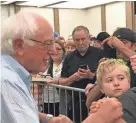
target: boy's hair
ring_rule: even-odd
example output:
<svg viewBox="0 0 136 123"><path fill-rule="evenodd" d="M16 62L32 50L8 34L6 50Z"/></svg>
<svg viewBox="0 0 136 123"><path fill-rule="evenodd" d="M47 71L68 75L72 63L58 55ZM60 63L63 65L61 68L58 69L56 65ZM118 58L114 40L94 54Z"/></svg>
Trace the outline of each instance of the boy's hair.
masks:
<svg viewBox="0 0 136 123"><path fill-rule="evenodd" d="M100 86L102 78L104 73L113 71L117 66L121 66L119 67L123 68L124 71L128 77L129 81L131 81L130 73L130 69L129 68L125 63L123 60L119 59L108 59L104 61L99 64L96 75L97 77L97 82L99 86Z"/></svg>

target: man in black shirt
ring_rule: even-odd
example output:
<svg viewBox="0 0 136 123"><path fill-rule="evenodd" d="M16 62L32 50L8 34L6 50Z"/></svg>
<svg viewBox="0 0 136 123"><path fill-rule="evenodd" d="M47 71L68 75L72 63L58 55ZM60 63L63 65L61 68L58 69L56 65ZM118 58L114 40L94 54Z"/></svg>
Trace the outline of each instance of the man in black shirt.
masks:
<svg viewBox="0 0 136 123"><path fill-rule="evenodd" d="M67 55L64 61L61 74L60 84L66 85L70 85L72 87L80 88L85 89L86 85L89 83L90 83L94 84L96 80L95 76L95 72L97 68L98 63L101 58L103 58L103 51L100 49L92 47L90 47L90 40L89 35L90 35L89 31L86 27L82 26L78 26L73 30L72 34L74 42L75 42L76 50L71 53ZM74 108L76 113L75 114L75 121L76 123L80 123L80 110L79 97L79 93L74 92ZM84 120L87 115L87 110L85 104L86 99L85 98L85 94L82 94L82 116L82 120ZM85 69L81 68L81 65L84 65ZM70 106L71 110L73 108L71 104ZM72 111L68 114L71 114L72 116Z"/></svg>

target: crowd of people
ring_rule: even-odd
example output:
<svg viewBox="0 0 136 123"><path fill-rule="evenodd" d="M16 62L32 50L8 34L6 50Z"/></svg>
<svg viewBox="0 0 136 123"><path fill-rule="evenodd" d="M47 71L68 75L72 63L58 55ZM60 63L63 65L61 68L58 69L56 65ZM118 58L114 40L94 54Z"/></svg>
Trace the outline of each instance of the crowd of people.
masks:
<svg viewBox="0 0 136 123"><path fill-rule="evenodd" d="M59 105L61 96L56 89L53 91L52 87L48 88L44 87L44 107L43 112L39 112L35 101L31 92L31 87L32 75L39 77L44 77L48 78L48 83L61 85L84 89L85 89L86 93L81 95L82 99L81 103L82 111L82 123L136 123L136 50L136 33L128 28L117 28L111 37L107 32L100 32L96 37L92 37L87 27L80 25L75 28L67 40L55 33L53 35L53 30L49 22L44 18L34 13L21 11L16 14L8 18L2 28L1 43L1 68L2 72L1 83L1 119L2 123L72 123L73 115L76 123L80 123L80 98L78 93L74 91L74 102L69 96L68 117L59 113ZM54 112L54 101L55 103L56 112ZM49 108L50 108L50 114L47 114ZM72 109L77 111L73 114ZM72 102L76 105L73 108ZM50 95L49 101L47 95ZM54 93L55 101L52 94ZM50 107L47 106L50 102Z"/></svg>

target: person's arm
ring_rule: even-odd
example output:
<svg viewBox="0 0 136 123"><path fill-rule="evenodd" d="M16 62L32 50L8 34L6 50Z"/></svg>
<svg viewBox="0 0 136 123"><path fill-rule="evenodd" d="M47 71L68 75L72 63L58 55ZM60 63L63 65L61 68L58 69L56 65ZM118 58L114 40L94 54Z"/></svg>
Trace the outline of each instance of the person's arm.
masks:
<svg viewBox="0 0 136 123"><path fill-rule="evenodd" d="M64 85L68 86L72 84L74 82L78 80L79 80L80 77L76 74L78 73L74 73L74 74L67 78L62 78L62 77L58 79L60 80L58 80L60 85Z"/></svg>
<svg viewBox="0 0 136 123"><path fill-rule="evenodd" d="M69 76L68 69L69 69L68 60L69 59L67 55L64 61L61 73L61 78L60 78L58 83L61 85L71 85L72 83L77 81L83 78L91 78L91 79L95 77L95 74L91 72L89 68L86 69L88 70L85 70L80 68L77 70L78 71L73 74L74 75Z"/></svg>
<svg viewBox="0 0 136 123"><path fill-rule="evenodd" d="M123 45L119 45L115 47L115 48L121 52L129 58L133 56L134 55L136 55L136 51L135 53L132 49L127 49L129 48L125 47L124 43Z"/></svg>
<svg viewBox="0 0 136 123"><path fill-rule="evenodd" d="M69 85L73 83L74 81L78 80L79 76L75 73L72 75L70 77L68 71L69 67L68 63L69 59L69 55L68 54L65 58L65 59L63 63L61 74L61 78L59 80L59 84L62 85Z"/></svg>
<svg viewBox="0 0 136 123"><path fill-rule="evenodd" d="M136 54L132 49L127 49L129 48L125 47L124 43L117 38L118 37L113 36L113 37L108 38L103 41L103 44L107 43L110 47L114 47L125 55L129 58L134 55Z"/></svg>
<svg viewBox="0 0 136 123"><path fill-rule="evenodd" d="M83 122L84 123L126 123L122 121L124 120L121 120L123 114L122 109L122 107L119 101L115 98L106 98L101 100L99 109L94 113L90 114ZM120 121L122 122L119 122Z"/></svg>
<svg viewBox="0 0 136 123"><path fill-rule="evenodd" d="M40 123L45 123L46 118L46 114L44 113L39 113L39 119Z"/></svg>
<svg viewBox="0 0 136 123"><path fill-rule="evenodd" d="M95 87L90 90L87 96L86 105L89 111L89 108L93 101L96 101L100 99L103 95L98 85L95 86Z"/></svg>

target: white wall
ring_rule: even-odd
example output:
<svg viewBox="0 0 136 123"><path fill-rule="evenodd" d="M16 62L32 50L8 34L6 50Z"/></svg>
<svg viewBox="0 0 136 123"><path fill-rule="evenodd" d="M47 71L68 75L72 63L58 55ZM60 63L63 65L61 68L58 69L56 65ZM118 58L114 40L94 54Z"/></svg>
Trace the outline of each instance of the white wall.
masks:
<svg viewBox="0 0 136 123"><path fill-rule="evenodd" d="M10 5L2 5L1 8L1 25L2 27L3 23L5 20L6 19L11 15L13 15L15 12L14 5L12 4Z"/></svg>
<svg viewBox="0 0 136 123"><path fill-rule="evenodd" d="M113 33L116 29L118 27L126 27L126 13L125 6L125 2L116 2L118 3L113 3L106 5L106 31L110 33L110 34L114 34Z"/></svg>
<svg viewBox="0 0 136 123"><path fill-rule="evenodd" d="M83 10L73 9L59 9L59 13L60 35L65 37L67 39L68 36L71 35L72 32L75 27L79 25L83 25L88 27L90 31L91 34L95 36L102 30L101 27L101 9L100 5L95 7ZM106 5L106 31L111 34L112 34L114 30L118 27L126 27L126 15L125 6L125 2L115 2L117 3L113 3ZM21 10L24 10L34 12L44 17L50 22L54 29L54 20L53 9L49 8L44 8L30 7L24 6L26 7L21 7ZM14 14L14 7L12 6L11 5L8 11L8 8L5 6L1 6L2 12L1 11L2 24L7 17L8 17L8 12L10 15Z"/></svg>
<svg viewBox="0 0 136 123"><path fill-rule="evenodd" d="M5 19L8 18L8 7L6 6L1 6L1 26L2 26Z"/></svg>
<svg viewBox="0 0 136 123"><path fill-rule="evenodd" d="M90 8L86 11L86 17L87 25L90 31L90 32L93 36L97 36L97 35L101 30L102 32L101 23L101 7L100 6L96 6L98 7Z"/></svg>
<svg viewBox="0 0 136 123"><path fill-rule="evenodd" d="M67 39L69 35L71 35L72 32L75 27L81 25L88 26L86 22L86 15L85 10L69 9L59 9L59 15L60 31L60 35L65 37Z"/></svg>
<svg viewBox="0 0 136 123"><path fill-rule="evenodd" d="M26 11L33 12L38 14L46 18L51 24L54 30L54 20L53 9L48 8L50 9L46 8L42 8L32 7L22 7L19 9Z"/></svg>
<svg viewBox="0 0 136 123"><path fill-rule="evenodd" d="M73 30L76 26L81 25L87 26L90 31L91 34L95 36L101 31L101 10L100 6L98 7L90 8L85 10L69 9L59 9L59 13L60 29L60 35L64 36L67 39L68 36L71 35L71 34Z"/></svg>

